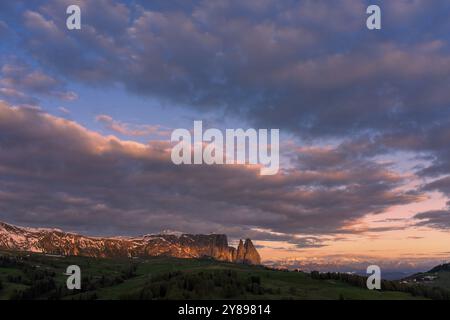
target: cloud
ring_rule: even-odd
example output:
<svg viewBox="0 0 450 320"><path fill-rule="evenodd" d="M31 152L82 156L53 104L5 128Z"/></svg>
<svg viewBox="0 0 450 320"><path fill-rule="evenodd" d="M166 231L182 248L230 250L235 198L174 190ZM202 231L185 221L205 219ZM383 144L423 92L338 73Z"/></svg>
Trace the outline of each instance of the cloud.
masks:
<svg viewBox="0 0 450 320"><path fill-rule="evenodd" d="M324 272L344 272L355 271L361 274L366 274L367 266L374 264L380 266L385 274L391 272L402 272L405 276L425 270L429 270L435 266L441 264L443 260L447 259L449 253L441 252L432 254L425 254L423 255L415 253L414 254L402 255L400 261L398 257L385 257L381 258L377 255L371 255L370 252L365 254L355 254L350 257L346 254L331 254L315 257L313 258L300 256L291 258L283 258L279 260L265 261L265 265L270 265L293 269L298 269L306 271L318 270Z"/></svg>
<svg viewBox="0 0 450 320"><path fill-rule="evenodd" d="M69 115L71 112L70 110L64 107L58 107L58 111L65 115Z"/></svg>
<svg viewBox="0 0 450 320"><path fill-rule="evenodd" d="M241 237L243 232L245 233L245 236L251 238L252 240L259 241L279 242L286 243L292 245L297 249L301 249L318 248L327 246L331 241L338 239L337 236L324 235L308 236L285 233L275 232L258 228L244 229L237 227L231 227L226 229L226 233L232 237L237 238ZM265 247L274 249L273 244L267 245L260 245L261 248Z"/></svg>
<svg viewBox="0 0 450 320"><path fill-rule="evenodd" d="M35 96L48 96L67 101L71 101L77 99L76 93L66 90L64 82L61 81L40 70L33 68L29 65L15 58L10 58L3 64L0 70L0 94L11 101L18 103L38 104L38 100Z"/></svg>
<svg viewBox="0 0 450 320"><path fill-rule="evenodd" d="M394 148L411 151L420 151L417 143L427 137L428 149L439 134L436 126L446 127L445 119L450 116L450 95L448 91L450 66L449 46L445 31L449 25L448 19L434 12L445 12L450 6L447 1L438 1L431 7L424 1L400 1L383 3L384 28L379 32L368 32L364 26L365 8L364 2L351 0L334 3L327 1L271 1L241 3L237 1L196 1L167 3L163 1L126 3L119 1L102 0L94 5L88 1L79 1L83 14L83 32L71 32L64 28L65 16L60 14L70 1L55 1L30 7L21 17L27 31L24 41L25 47L42 65L71 79L95 86L109 86L119 83L134 94L154 97L174 104L205 111L223 109L228 117L243 119L257 127L280 128L313 141L324 138L355 139L362 135L370 134L379 138L371 143L372 153L382 153ZM436 174L437 170L448 172L448 150L427 150L436 160L426 174ZM425 32L429 16L434 16L432 34Z"/></svg>
<svg viewBox="0 0 450 320"><path fill-rule="evenodd" d="M15 101L21 103L29 104L34 105L32 104L37 104L37 100L35 98L31 97L24 93L15 89L11 88L1 87L0 90L0 96L8 100L9 101Z"/></svg>
<svg viewBox="0 0 450 320"><path fill-rule="evenodd" d="M0 197L1 219L20 224L48 224L67 229L105 234L109 233L136 234L168 229L202 233L231 231L233 235L244 236L256 228L285 234L296 242L293 236L299 234L328 234L347 232L349 225L369 213L379 213L394 205L409 203L420 198L420 194L398 190L405 178L375 163L362 162L360 171L351 170L349 159L340 160L333 168L290 169L275 176L259 176L259 168L241 165L221 166L175 166L170 159L170 143L163 140L143 144L102 135L87 129L74 122L50 115L41 110L10 106L0 103L0 148L5 151L0 154L0 182L2 186ZM300 243L312 245L308 239ZM268 234L259 238L269 238Z"/></svg>
<svg viewBox="0 0 450 320"><path fill-rule="evenodd" d="M104 125L108 129L114 132L125 136L129 136L134 137L155 135L160 136L170 136L170 132L168 130L164 130L158 125L133 125L119 121L115 120L109 115L104 114L96 116L96 121Z"/></svg>
<svg viewBox="0 0 450 320"><path fill-rule="evenodd" d="M66 2L52 2L27 11L23 17L28 33L25 44L40 62L76 80L99 86L120 83L133 93L154 97L191 108L213 110L220 107L261 127L281 127L302 136L332 136L353 135L370 130L388 131L413 125L421 126L436 120L437 115L449 114L444 108L450 101L448 92L450 65L447 39L438 32L448 24L446 17L437 16L434 22L437 37L430 37L420 28L432 12L449 7L447 1L437 1L432 8L422 1L385 4L388 32L370 33L364 28L365 12L364 2L350 0L333 3L326 1L265 1L261 5L254 2L242 4L237 1L193 1L183 5L138 2L134 4L103 0L94 5L88 1L79 1L86 15L83 20L83 32L74 33L64 29L64 16L60 14ZM404 40L404 26L411 27L416 37L412 41ZM393 24L395 19L400 19L403 23Z"/></svg>
<svg viewBox="0 0 450 320"><path fill-rule="evenodd" d="M428 211L417 214L414 217L414 219L419 220L416 224L418 226L424 226L437 229L444 230L450 230L450 210L434 210L432 211Z"/></svg>
<svg viewBox="0 0 450 320"><path fill-rule="evenodd" d="M450 24L447 16L436 13L450 11L449 1L436 0L431 7L427 1L383 1L383 28L379 33L365 30L365 3L360 1L186 1L123 2L110 0L78 1L82 9L82 32L71 32L65 28L65 8L71 1L36 1L26 6L0 3L0 16L7 26L18 26L22 39L17 45L32 61L32 66L5 62L1 75L0 96L14 103L37 105L42 94L68 100L75 98L66 87L65 81L75 81L98 89L118 85L135 94L155 98L170 104L203 111L225 110L227 117L242 120L257 127L279 128L304 142L304 147L294 146L288 157L293 166L274 177L260 177L252 167L174 167L168 159L168 144L164 141L154 141L147 145L98 134L72 122L67 122L38 110L2 106L3 116L17 126L2 122L1 146L10 153L0 156L5 188L0 195L9 201L2 208L9 218L37 224L40 217L52 223L104 232L125 229L133 233L164 229L196 230L203 232L226 230L237 236L262 228L280 233L277 237L293 241L295 234L330 234L338 232L364 232L353 228L353 224L369 213L379 213L393 206L421 200L424 192L437 190L447 195L450 188L449 110L450 64L448 33ZM417 158L426 158L426 164L409 174L398 174L389 164L377 162L375 156L394 156L398 151L411 153ZM97 120L114 133L127 137L143 136L159 128L131 124L100 114ZM407 190L405 185L418 177L426 180L419 190ZM254 235L264 240L275 236L260 232ZM435 215L425 216L422 223L433 223ZM316 245L308 237L300 245ZM331 138L333 147L322 147Z"/></svg>

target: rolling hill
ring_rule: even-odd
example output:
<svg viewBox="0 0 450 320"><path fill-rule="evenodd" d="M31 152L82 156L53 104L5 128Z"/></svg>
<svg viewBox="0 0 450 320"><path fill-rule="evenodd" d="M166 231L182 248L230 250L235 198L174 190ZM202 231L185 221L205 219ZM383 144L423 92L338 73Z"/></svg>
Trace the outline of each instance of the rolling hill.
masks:
<svg viewBox="0 0 450 320"><path fill-rule="evenodd" d="M58 256L35 253L0 251L0 299L300 299L304 300L309 299L382 299L386 300L401 299L424 299L419 296L415 297L409 293L394 291L371 291L340 280L328 279L315 279L309 273L275 270L260 266L223 262L212 259L182 259L170 257L126 258L96 258L76 256ZM79 265L82 273L82 290L66 290L66 277L64 273L68 265Z"/></svg>
<svg viewBox="0 0 450 320"><path fill-rule="evenodd" d="M447 264L442 264L437 266L426 272L420 273L415 274L406 278L402 280L403 283L414 284L418 284L433 288L434 287L441 288L446 290L450 290L450 263L445 263Z"/></svg>

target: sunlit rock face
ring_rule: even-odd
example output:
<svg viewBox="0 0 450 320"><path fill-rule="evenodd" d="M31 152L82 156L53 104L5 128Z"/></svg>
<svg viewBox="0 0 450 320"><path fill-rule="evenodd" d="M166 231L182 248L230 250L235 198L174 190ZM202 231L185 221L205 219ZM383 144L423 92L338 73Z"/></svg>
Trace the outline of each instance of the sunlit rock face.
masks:
<svg viewBox="0 0 450 320"><path fill-rule="evenodd" d="M235 262L239 263L252 264L261 264L261 259L259 254L250 239L246 239L244 244L241 239L240 240L237 251Z"/></svg>
<svg viewBox="0 0 450 320"><path fill-rule="evenodd" d="M260 264L260 257L249 238L244 244L240 241L238 250L228 245L227 236L222 234L203 235L199 234L153 234L140 237L120 237L114 238L90 237L64 232L58 229L28 228L19 227L0 222L0 249L24 251L51 254L95 257L99 258L169 256L181 258L196 258L209 257L221 261L251 264Z"/></svg>

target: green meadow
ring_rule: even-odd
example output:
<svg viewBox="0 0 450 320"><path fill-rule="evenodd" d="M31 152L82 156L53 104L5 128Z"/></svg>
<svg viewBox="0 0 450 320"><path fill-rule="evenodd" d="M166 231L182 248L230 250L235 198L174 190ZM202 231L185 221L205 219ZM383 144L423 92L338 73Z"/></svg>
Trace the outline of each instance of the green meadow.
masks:
<svg viewBox="0 0 450 320"><path fill-rule="evenodd" d="M262 266L252 266L220 262L208 259L179 259L168 257L159 257L143 259L99 259L95 258L51 256L39 254L0 252L0 299L80 299L84 300L105 299L271 299L325 299L329 300L344 299L373 299L377 300L420 299L424 297L415 297L408 293L393 291L373 291L355 286L340 280L324 279L313 279L309 273L275 270L269 269ZM81 268L82 278L82 290L67 290L65 270L70 265L77 265Z"/></svg>

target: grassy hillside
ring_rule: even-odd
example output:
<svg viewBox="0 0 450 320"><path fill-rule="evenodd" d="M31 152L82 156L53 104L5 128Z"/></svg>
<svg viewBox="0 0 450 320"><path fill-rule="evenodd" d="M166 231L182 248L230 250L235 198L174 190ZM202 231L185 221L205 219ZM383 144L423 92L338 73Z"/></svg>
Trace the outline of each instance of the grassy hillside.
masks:
<svg viewBox="0 0 450 320"><path fill-rule="evenodd" d="M450 264L443 264L438 266L437 266L427 272L421 273L416 274L406 278L403 281L410 284L414 283L429 287L435 287L442 288L448 290L450 289Z"/></svg>
<svg viewBox="0 0 450 320"><path fill-rule="evenodd" d="M339 280L326 280L314 279L307 273L270 270L260 266L249 266L198 259L181 259L161 257L138 260L97 259L80 257L58 257L35 254L0 252L0 299L390 299L418 299L410 294L396 291L378 292L356 287ZM66 277L64 273L68 265L79 265L82 271L82 291L70 291L65 288Z"/></svg>

